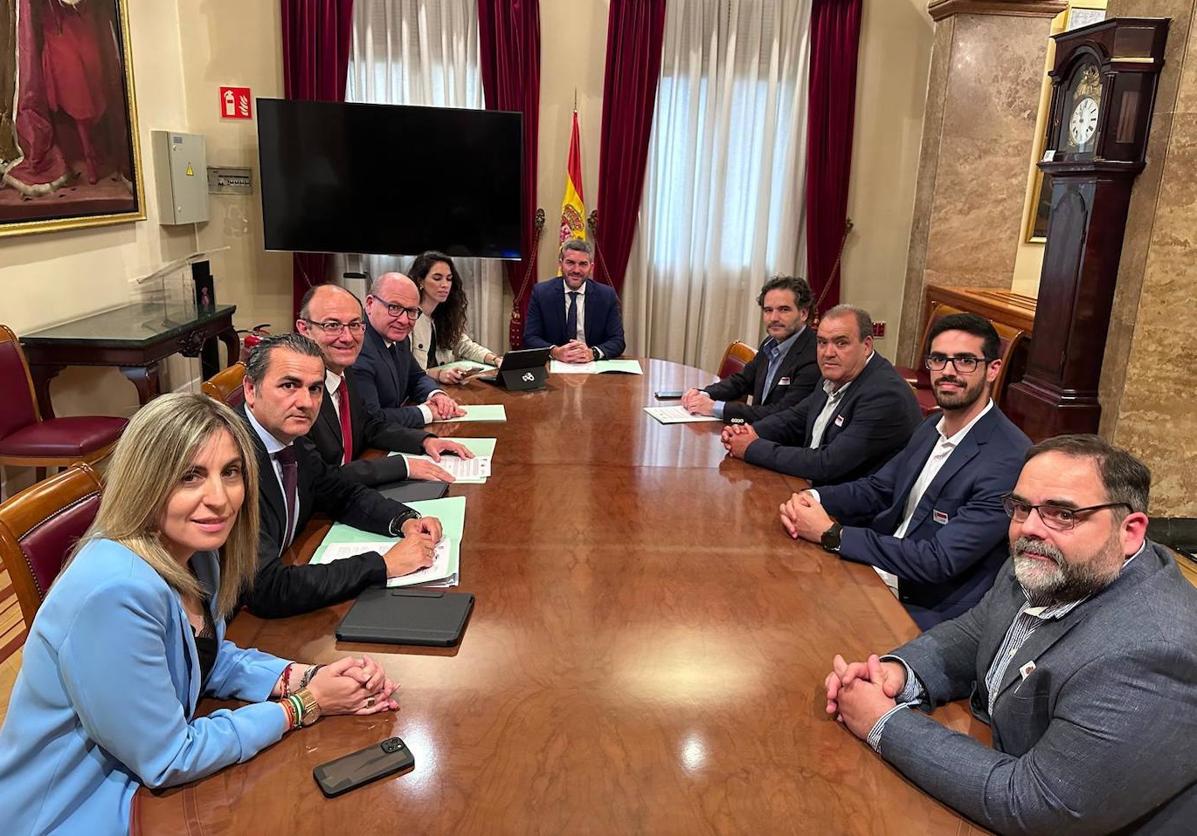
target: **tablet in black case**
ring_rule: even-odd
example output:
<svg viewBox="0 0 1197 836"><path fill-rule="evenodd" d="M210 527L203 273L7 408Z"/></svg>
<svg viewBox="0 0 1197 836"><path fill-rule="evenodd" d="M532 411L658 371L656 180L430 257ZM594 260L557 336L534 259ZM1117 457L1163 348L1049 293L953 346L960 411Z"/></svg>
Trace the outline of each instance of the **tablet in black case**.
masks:
<svg viewBox="0 0 1197 836"><path fill-rule="evenodd" d="M460 642L474 602L474 594L402 588L372 588L364 591L336 629L337 641L387 643L432 646L452 646Z"/></svg>

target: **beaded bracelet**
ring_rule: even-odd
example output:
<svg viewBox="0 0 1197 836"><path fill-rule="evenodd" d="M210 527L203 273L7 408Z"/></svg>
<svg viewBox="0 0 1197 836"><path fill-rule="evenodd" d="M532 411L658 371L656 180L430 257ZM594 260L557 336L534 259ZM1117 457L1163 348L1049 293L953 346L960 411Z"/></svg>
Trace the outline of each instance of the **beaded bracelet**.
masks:
<svg viewBox="0 0 1197 836"><path fill-rule="evenodd" d="M286 724L285 731L293 730L297 725L296 719L294 714L294 710L288 699L280 700L279 704L283 709L286 716Z"/></svg>
<svg viewBox="0 0 1197 836"><path fill-rule="evenodd" d="M293 694L286 698L291 705L296 715L296 727L302 726L304 711L301 698Z"/></svg>
<svg viewBox="0 0 1197 836"><path fill-rule="evenodd" d="M294 666L294 662L287 664L282 673L281 682L281 696L284 698L290 695L288 682L291 670Z"/></svg>

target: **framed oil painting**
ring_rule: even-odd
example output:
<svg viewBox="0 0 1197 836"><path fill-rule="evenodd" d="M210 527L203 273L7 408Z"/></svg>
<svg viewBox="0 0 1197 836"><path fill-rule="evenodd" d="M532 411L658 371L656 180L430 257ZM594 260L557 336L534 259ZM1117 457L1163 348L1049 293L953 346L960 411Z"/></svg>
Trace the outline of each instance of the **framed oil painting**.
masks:
<svg viewBox="0 0 1197 836"><path fill-rule="evenodd" d="M0 4L0 237L145 219L143 188L127 16L128 0L3 0Z"/></svg>

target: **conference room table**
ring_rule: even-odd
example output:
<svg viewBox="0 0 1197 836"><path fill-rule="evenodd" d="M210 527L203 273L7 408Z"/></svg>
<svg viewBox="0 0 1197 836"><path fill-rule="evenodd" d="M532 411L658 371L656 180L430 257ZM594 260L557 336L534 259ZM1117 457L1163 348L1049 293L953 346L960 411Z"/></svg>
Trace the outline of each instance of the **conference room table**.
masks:
<svg viewBox="0 0 1197 836"><path fill-rule="evenodd" d="M823 681L837 652L852 660L885 651L918 634L915 625L873 570L789 539L778 521L778 504L805 483L725 457L717 423L662 425L642 411L659 391L707 384L710 373L665 361L641 360L644 375L550 375L545 389L515 394L476 380L450 392L463 403L502 403L506 423L449 423L429 427L442 435L498 438L488 483L450 487L450 495L467 497L459 590L475 593L477 602L459 647L439 648L337 643L333 633L351 602L297 617L267 621L243 612L232 621L227 636L238 644L309 662L369 653L398 684L399 711L366 717L327 717L242 763L182 787L136 795L133 827L138 833L756 833L805 832L916 834L983 832L908 782L825 713ZM401 736L415 757L414 770L326 800L311 776L315 766L391 737ZM957 703L936 711L936 719L988 742L986 727ZM288 559L306 560L328 529L328 521L307 526ZM235 705L205 699L201 712Z"/></svg>

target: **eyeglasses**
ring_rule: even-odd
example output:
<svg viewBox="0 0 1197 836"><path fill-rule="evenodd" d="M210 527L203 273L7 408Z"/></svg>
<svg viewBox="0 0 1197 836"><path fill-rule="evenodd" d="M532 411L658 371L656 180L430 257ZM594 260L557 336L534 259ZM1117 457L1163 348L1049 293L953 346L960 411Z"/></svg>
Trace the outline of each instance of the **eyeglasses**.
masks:
<svg viewBox="0 0 1197 836"><path fill-rule="evenodd" d="M389 315L394 318L398 318L402 314L406 314L410 321L414 322L420 318L422 311L420 307L405 307L396 303L392 303L375 296L371 296L367 298L372 298L384 305Z"/></svg>
<svg viewBox="0 0 1197 836"><path fill-rule="evenodd" d="M304 321L328 335L338 335L347 330L353 334L358 334L364 329L364 323L360 320L356 320L346 323L342 323L336 320L332 320L321 322L305 319Z"/></svg>
<svg viewBox="0 0 1197 836"><path fill-rule="evenodd" d="M989 360L971 355L961 355L951 356L940 354L930 354L925 359L925 365L929 370L938 371L943 370L949 362L958 373L969 374L976 370L979 364L989 364Z"/></svg>
<svg viewBox="0 0 1197 836"><path fill-rule="evenodd" d="M1016 522L1023 522L1029 517L1031 510L1037 510L1044 525L1052 530L1067 531L1073 530L1082 518L1099 510L1123 506L1131 510L1130 504L1123 502L1114 502L1078 508L1072 508L1050 503L1035 505L1016 498L1008 493L1001 498L1006 514Z"/></svg>

